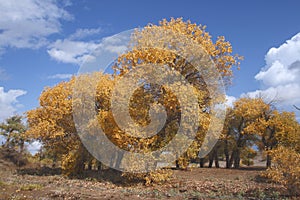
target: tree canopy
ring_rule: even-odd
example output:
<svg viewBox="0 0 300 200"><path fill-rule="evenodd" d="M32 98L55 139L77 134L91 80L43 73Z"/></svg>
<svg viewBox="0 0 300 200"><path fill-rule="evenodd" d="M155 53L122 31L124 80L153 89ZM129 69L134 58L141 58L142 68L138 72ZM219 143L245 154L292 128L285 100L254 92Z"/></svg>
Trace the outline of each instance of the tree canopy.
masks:
<svg viewBox="0 0 300 200"><path fill-rule="evenodd" d="M230 85L233 74L232 67L239 67L241 56L233 54L232 46L222 35L214 41L205 26L194 24L190 22L172 18L170 21L162 20L158 25L150 24L142 29L137 29L132 36L130 43L130 50L120 55L112 66L114 74L104 74L100 72L75 76L68 81L62 82L53 87L45 88L40 97L40 106L27 112L29 128L25 135L40 141L45 149L61 162L63 170L68 175L82 172L86 166L101 169L101 163L94 158L104 161L106 165L118 169L124 168L128 165L133 167L124 171L137 171L141 168L157 169L157 162L153 162L153 166L147 165L147 160L159 161L162 157L156 160L157 151L173 141L173 146L163 152L174 152L175 163L178 168L186 168L191 160L196 159L203 144L208 130L212 132L211 137L219 137L215 146L207 157L210 161L209 167L214 160L218 161L220 155L225 155L226 167L240 167L241 160L249 166L256 153L253 147L267 155L267 164L269 175L275 179L287 181L288 184L297 182L297 170L289 179L282 178L286 172L286 166L293 166L276 153L283 148L290 153L292 157L297 157L300 150L299 125L293 112L281 112L261 98L241 98L236 101L232 108L228 108L224 124L224 129L216 124L223 124L222 115L214 115L213 110L225 101L224 94L218 89L221 79L226 87ZM99 153L95 156L99 144L108 151L111 147L102 142L106 138L121 150L106 158L107 155ZM80 116L84 127L79 127L74 121L74 109ZM96 114L90 118L78 108L83 108L91 111ZM131 155L142 153L149 155L140 159ZM3 129L8 137L10 132L3 124ZM105 138L99 136L100 128L105 134ZM83 144L86 140L91 141L88 148ZM271 168L271 161L273 157L276 168ZM156 113L162 113L161 117L153 118ZM220 137L212 134L222 131ZM80 95L75 97L74 89ZM186 147L184 152L177 150ZM93 99L92 103L88 103L89 98ZM196 134L192 135L196 126ZM153 135L153 129L158 131ZM146 180L149 181L149 172ZM13 142L8 138L8 143ZM202 158L202 163L207 158ZM123 152L132 152L128 154Z"/></svg>

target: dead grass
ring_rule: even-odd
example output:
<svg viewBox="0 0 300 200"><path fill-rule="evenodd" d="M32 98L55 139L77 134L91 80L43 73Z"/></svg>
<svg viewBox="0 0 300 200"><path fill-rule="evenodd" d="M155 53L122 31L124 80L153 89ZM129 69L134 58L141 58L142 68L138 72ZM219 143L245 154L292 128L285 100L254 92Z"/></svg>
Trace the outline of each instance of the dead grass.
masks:
<svg viewBox="0 0 300 200"><path fill-rule="evenodd" d="M20 187L20 191L27 191L38 190L43 188L43 186L39 184L27 184L25 185L24 185Z"/></svg>
<svg viewBox="0 0 300 200"><path fill-rule="evenodd" d="M193 168L186 171L174 170L174 175L172 179L164 184L158 185L145 186L142 182L134 182L124 185L121 178L117 179L120 176L112 171L104 173L100 173L93 171L87 172L88 178L67 178L59 174L46 173L46 175L31 173L32 171L28 170L29 174L8 173L0 170L0 199L95 199L129 199L133 200L142 199L228 199L296 199L300 197L288 197L285 188L281 185L270 182L259 178L262 168L248 168L237 170L233 169L199 168ZM115 181L110 181L108 177L114 177Z"/></svg>

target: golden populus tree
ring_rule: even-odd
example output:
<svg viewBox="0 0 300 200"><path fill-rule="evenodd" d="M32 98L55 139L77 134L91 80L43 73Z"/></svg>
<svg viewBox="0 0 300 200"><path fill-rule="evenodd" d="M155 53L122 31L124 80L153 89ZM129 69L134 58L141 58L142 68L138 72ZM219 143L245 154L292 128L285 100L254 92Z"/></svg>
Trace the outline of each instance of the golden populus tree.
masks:
<svg viewBox="0 0 300 200"><path fill-rule="evenodd" d="M240 154L242 150L248 147L252 147L255 143L258 149L267 155L266 167L271 167L271 150L276 148L279 145L287 144L285 145L290 146L299 138L297 129L299 125L295 118L295 114L290 112L278 112L272 104L272 102L266 103L263 98L242 98L235 101L233 108L228 108L227 116L225 122L223 133L221 137L225 146L225 152L227 164L227 167L230 167L234 161L235 167L239 167ZM228 149L232 151L231 159L229 155Z"/></svg>
<svg viewBox="0 0 300 200"><path fill-rule="evenodd" d="M299 125L295 118L295 114L291 112L279 112L278 110L272 109L269 106L268 109L264 109L262 113L253 121L245 128L245 132L250 133L257 134L260 138L259 143L258 141L257 146L267 154L267 161L266 166L271 168L271 156L269 153L279 145L284 145L289 146L296 149L296 146L293 147L290 145L295 144L295 140L299 140L298 131Z"/></svg>
<svg viewBox="0 0 300 200"><path fill-rule="evenodd" d="M30 137L42 142L43 148L55 157L62 163L62 168L66 174L79 173L83 171L85 162L91 163L93 158L87 151L81 142L79 137L73 120L72 99L73 91L76 77L73 77L70 81L62 82L51 88L49 87L44 90L39 98L40 102L40 106L33 110L27 112L27 115L29 128L26 133ZM94 73L96 74L83 76L80 78L84 78L96 84L97 82L104 87L109 88L110 78L106 75L99 73ZM102 98L106 98L103 94ZM103 92L103 89L98 91Z"/></svg>
<svg viewBox="0 0 300 200"><path fill-rule="evenodd" d="M227 116L225 122L222 137L221 137L223 141L225 146L226 166L228 169L233 163L235 168L239 168L240 166L241 153L244 148L253 146L255 141L257 140L257 136L261 133L254 131L249 131L249 126L255 122L265 113L269 112L270 108L270 105L265 103L263 99L259 98L242 98L237 100L234 104L233 108L228 108ZM231 151L231 156L229 156L229 148Z"/></svg>
<svg viewBox="0 0 300 200"><path fill-rule="evenodd" d="M114 67L116 75L123 76L139 66L149 64L164 68L166 66L171 69L180 73L196 89L192 91L193 95L197 97L200 110L196 115L200 116L198 135L196 135L196 140L178 161L178 167L186 167L190 158L195 158L198 154L202 142L211 121L211 117L209 111L211 106L224 101L224 96L220 95L218 100L214 99L212 103L205 78L207 77L214 76L208 68L215 67L223 79L225 86L230 85L232 74L232 66L239 66L240 56L232 54L232 45L222 37L218 37L217 41L213 42L209 33L205 31L205 26L198 25L194 24L189 21L185 22L180 18L176 19L164 20L157 25L150 24L142 29L135 32L131 42L132 50L120 56L117 63ZM179 125L186 126L181 123L180 114L180 105L176 96L167 88L159 85L149 84L142 89L158 102L164 106L167 112L168 116L165 128L156 135L157 139L147 148L159 148L169 141L176 134ZM215 66L211 66L209 62L201 63L201 72L189 61L200 55L207 54L214 62ZM137 107L130 107L132 113L138 113L141 109ZM148 110L145 110L144 121L147 122L147 117ZM152 68L147 69L145 66L143 70L149 70L150 75ZM190 110L191 117L196 111ZM180 148L181 144L180 139L177 143ZM142 95L136 95L140 99Z"/></svg>
<svg viewBox="0 0 300 200"><path fill-rule="evenodd" d="M275 181L284 184L288 190L292 195L300 195L300 125L296 118L294 113L289 112L285 112L279 113L280 112L275 112L273 117L270 121L270 127L272 127L275 132L275 140L277 141L276 146L269 150L269 154L272 159L272 166L269 167L264 175L265 175Z"/></svg>
<svg viewBox="0 0 300 200"><path fill-rule="evenodd" d="M150 65L163 68L167 67L174 71L179 72L193 87L192 91L187 91L180 94L184 99L189 99L189 94L196 96L199 111L189 109L190 116L198 116L201 120L197 122L199 126L195 140L187 151L182 155L178 155L177 166L183 168L187 166L189 159L197 156L204 137L212 119L209 112L213 103L225 101L221 93L215 101L211 99L205 80L205 76L210 76L209 65L204 63L200 72L190 61L194 59L193 55L205 53L215 64L217 70L227 86L231 84L232 66L239 66L240 57L233 54L231 45L222 35L214 42L204 26L194 24L190 22L172 18L170 21L163 20L157 25L149 24L141 30L136 30L131 38L131 50L121 55L113 67L115 71L113 76L97 73L90 75L82 75L78 77L74 77L69 81L60 83L52 88L46 88L40 96L40 106L28 112L27 116L29 125L28 135L42 142L44 148L54 152L62 162L62 166L67 174L77 173L83 170L85 163L90 163L93 159L84 147L78 136L73 120L72 95L75 79L84 79L91 84L97 84L96 90L95 105L91 108L96 110L97 116L88 122L91 130L99 126L103 129L107 136L114 144L127 151L138 152L149 152L162 147L170 141L177 133L179 126L184 126L189 135L189 124L181 124L182 119L180 114L184 105L180 105L178 97L171 90L179 84L175 81L170 84L171 88L151 83L146 83L135 91L130 100L129 109L130 117L137 123L127 130L136 131L135 126L147 126L150 122L149 111L152 104L160 104L164 106L167 116L165 125L157 134L147 138L134 137L127 132L119 128L114 118L111 108L111 96L116 82L137 67ZM122 164L122 155L116 155L118 161L113 161L115 166ZM74 101L73 104L84 104L85 102ZM90 134L84 136L94 138L92 130ZM180 148L181 143L180 139L176 142ZM147 73L152 74L149 66L149 70L145 69ZM162 36L161 32L168 33ZM81 88L83 93L85 88Z"/></svg>

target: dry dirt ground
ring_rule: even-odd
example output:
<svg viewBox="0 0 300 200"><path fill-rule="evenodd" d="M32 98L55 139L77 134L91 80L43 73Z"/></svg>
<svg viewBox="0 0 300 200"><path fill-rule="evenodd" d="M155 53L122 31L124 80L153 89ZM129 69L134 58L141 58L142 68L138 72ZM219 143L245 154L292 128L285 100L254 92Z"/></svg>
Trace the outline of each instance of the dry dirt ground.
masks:
<svg viewBox="0 0 300 200"><path fill-rule="evenodd" d="M73 179L67 178L59 174L59 170L54 170L47 168L38 170L34 169L30 170L17 170L11 163L0 160L0 199L40 199L42 200L53 199L129 199L133 200L140 199L236 199L300 199L300 197L288 197L283 186L268 182L258 176L263 168L246 168L238 170L230 169L202 168L192 168L186 171L175 170L171 180L160 185L145 186L143 183L133 183L129 185L120 184L120 180L115 179L114 181L105 180L105 177L112 176L112 172L103 174L99 177L79 179Z"/></svg>

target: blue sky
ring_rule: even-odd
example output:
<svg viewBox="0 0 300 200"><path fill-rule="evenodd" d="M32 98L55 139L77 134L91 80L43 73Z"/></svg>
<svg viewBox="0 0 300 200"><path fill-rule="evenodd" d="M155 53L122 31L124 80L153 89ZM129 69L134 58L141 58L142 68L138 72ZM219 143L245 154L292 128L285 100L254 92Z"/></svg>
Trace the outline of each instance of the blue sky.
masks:
<svg viewBox="0 0 300 200"><path fill-rule="evenodd" d="M241 70L234 72L234 82L227 92L230 102L244 94L254 96L260 93L269 98L277 97L277 107L293 111L292 104L300 105L300 14L299 10L300 2L296 0L278 1L200 1L194 0L174 1L161 1L157 0L145 1L129 1L65 0L0 0L0 121L15 113L22 113L38 106L38 98L44 87L54 85L63 80L68 80L71 74L76 74L82 61L101 43L101 39L126 30L144 26L149 23L156 23L163 18L182 17L198 24L207 25L207 30L215 38L220 35L224 35L226 39L232 43L234 52L246 57L241 64Z"/></svg>

